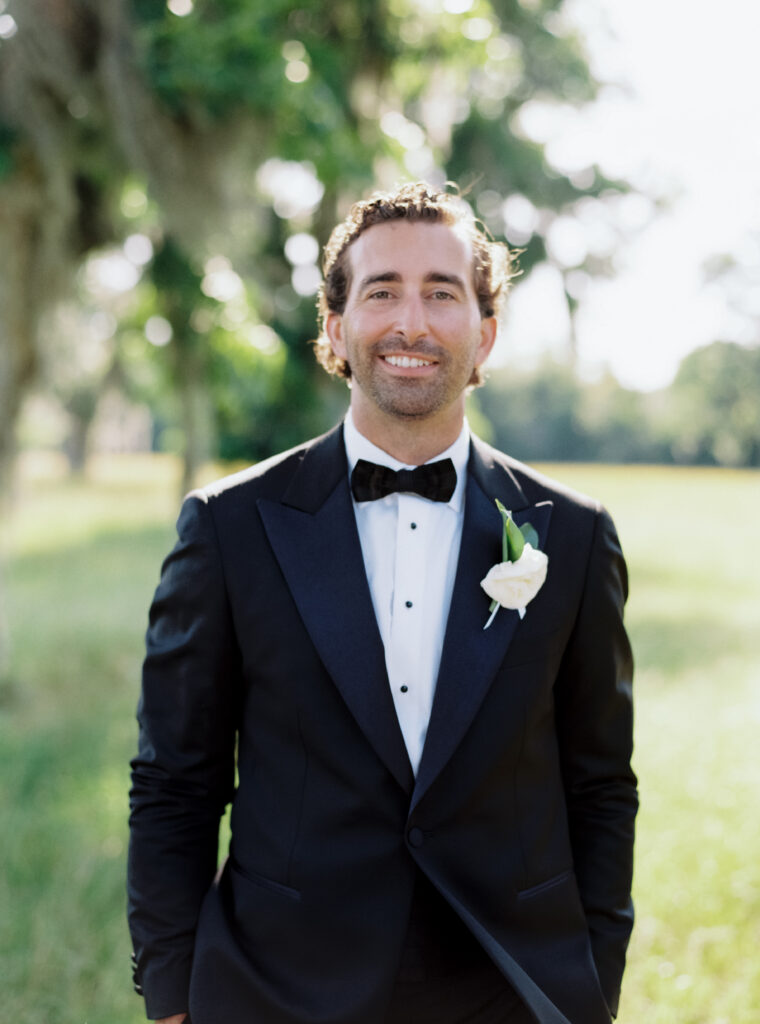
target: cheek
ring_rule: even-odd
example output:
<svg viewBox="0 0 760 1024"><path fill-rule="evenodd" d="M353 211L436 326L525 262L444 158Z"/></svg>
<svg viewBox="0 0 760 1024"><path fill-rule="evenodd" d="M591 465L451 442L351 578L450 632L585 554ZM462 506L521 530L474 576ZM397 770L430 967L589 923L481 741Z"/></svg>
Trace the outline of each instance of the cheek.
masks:
<svg viewBox="0 0 760 1024"><path fill-rule="evenodd" d="M389 329L389 316L381 311L376 313L366 312L352 318L348 333L344 332L344 344L349 345L359 345L366 344L387 333Z"/></svg>
<svg viewBox="0 0 760 1024"><path fill-rule="evenodd" d="M475 358L480 356L483 343L483 338L481 330L481 322L479 318L475 319L468 315L460 315L456 319L452 319L447 326L447 335L456 342L462 353L463 357Z"/></svg>

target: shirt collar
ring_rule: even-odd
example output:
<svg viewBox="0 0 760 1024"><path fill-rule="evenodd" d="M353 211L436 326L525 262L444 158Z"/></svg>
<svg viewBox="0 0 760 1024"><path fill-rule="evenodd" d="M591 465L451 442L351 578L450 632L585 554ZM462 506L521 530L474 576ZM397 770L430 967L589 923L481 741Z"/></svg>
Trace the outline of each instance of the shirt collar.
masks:
<svg viewBox="0 0 760 1024"><path fill-rule="evenodd" d="M401 462L377 446L359 432L353 420L350 407L344 419L344 439L350 474L360 458L395 470L402 469L410 469L415 467ZM447 458L451 459L457 474L457 483L449 503L440 503L449 506L455 511L459 513L463 502L466 473L470 447L470 434L468 421L465 416L460 434L451 446L427 461L434 462Z"/></svg>

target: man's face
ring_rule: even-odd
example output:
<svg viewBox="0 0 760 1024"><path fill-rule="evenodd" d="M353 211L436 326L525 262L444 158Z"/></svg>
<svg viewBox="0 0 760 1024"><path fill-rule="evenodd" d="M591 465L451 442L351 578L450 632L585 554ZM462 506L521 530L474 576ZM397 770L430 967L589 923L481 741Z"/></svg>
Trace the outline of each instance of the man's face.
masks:
<svg viewBox="0 0 760 1024"><path fill-rule="evenodd" d="M343 314L329 314L326 327L334 352L349 363L352 375L352 405L400 419L427 418L443 411L464 409L464 392L476 367L485 361L492 347L496 330L495 318L482 319L473 285L471 243L463 232L445 224L399 221L376 225L366 230L350 247L351 283Z"/></svg>

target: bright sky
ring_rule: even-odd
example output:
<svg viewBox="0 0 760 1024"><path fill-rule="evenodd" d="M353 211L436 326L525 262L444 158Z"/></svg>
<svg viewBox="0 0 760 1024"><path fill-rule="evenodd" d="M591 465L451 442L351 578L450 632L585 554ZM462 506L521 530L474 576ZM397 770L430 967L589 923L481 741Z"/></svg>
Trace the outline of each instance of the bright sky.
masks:
<svg viewBox="0 0 760 1024"><path fill-rule="evenodd" d="M644 228L623 241L616 255L617 274L613 280L589 285L577 324L581 370L591 373L607 365L624 385L649 390L669 383L681 358L691 349L714 340L753 341L752 327L731 311L723 289L704 285L703 262L718 253L746 251L751 232L760 233L760 75L757 48L760 37L760 4L755 0L724 0L718 5L702 0L569 0L568 11L585 32L596 77L628 86L628 97L619 89L607 90L600 102L580 115L563 115L546 135L571 161L590 154L608 174L622 175L651 194L668 196L671 204ZM547 350L559 351L567 344L568 326L557 278L549 269L514 292L512 312L496 361L517 357L526 361Z"/></svg>

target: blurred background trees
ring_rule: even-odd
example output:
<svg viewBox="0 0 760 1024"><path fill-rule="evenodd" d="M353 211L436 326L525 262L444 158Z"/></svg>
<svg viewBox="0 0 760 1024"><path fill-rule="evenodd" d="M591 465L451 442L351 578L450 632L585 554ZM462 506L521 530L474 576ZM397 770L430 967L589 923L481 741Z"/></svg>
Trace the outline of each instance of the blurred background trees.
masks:
<svg viewBox="0 0 760 1024"><path fill-rule="evenodd" d="M575 103L592 101L596 89L578 41L561 23L561 4L368 2L214 2L119 0L103 6L91 0L7 0L0 54L2 249L15 255L3 274L0 457L7 464L23 399L35 383L65 411L72 467L82 467L90 427L106 394L115 391L150 410L152 444L183 450L186 484L208 455L256 459L332 423L345 394L320 376L306 343L314 334L313 298L319 283L318 249L349 202L373 186L421 176L441 183L451 175L470 187L470 201L494 233L523 248L523 273L548 257L543 239L553 222L584 200L602 204L626 188L589 168L581 176L557 173L519 125L520 110L537 96Z"/></svg>
<svg viewBox="0 0 760 1024"><path fill-rule="evenodd" d="M541 109L593 103L598 87L561 0L372 0L360 5L344 0L167 0L0 0L0 244L5 255L0 281L0 473L5 478L20 433L25 445L61 444L74 471L83 468L94 433L99 448L149 448L182 453L185 489L208 457L255 460L329 427L345 407L345 388L325 377L311 355L320 246L349 203L375 186L419 178L459 181L489 231L521 251L522 283L540 266L561 280L571 326L565 355L528 373L498 368L475 401L493 440L523 458L680 461L758 465L758 418L742 384L757 377L757 349L717 343L688 357L667 393L626 392L611 376L584 383L575 372L573 320L590 277L612 274L630 189L541 142ZM707 279L743 293L741 260L725 255L705 270Z"/></svg>

